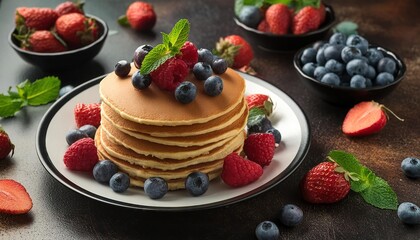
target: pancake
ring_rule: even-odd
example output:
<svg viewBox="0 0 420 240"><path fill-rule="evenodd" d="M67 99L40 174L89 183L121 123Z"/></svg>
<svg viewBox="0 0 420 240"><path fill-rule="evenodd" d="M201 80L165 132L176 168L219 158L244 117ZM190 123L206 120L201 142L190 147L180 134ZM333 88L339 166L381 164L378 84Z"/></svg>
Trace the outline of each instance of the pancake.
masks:
<svg viewBox="0 0 420 240"><path fill-rule="evenodd" d="M138 91L132 86L131 80L131 76L137 69L133 66L130 73L126 78L120 78L113 72L109 74L101 81L99 89L101 99L123 118L138 123L159 126L167 126L188 125L200 123L204 123L217 118L233 110L243 99L245 88L245 82L243 78L232 69L228 69L225 73L220 75L223 80L223 93L215 97L204 94L203 85L203 81L196 80L192 73L186 78L197 86L197 95L194 101L188 104L183 104L175 100L173 93L159 89L155 84L152 84L146 89Z"/></svg>

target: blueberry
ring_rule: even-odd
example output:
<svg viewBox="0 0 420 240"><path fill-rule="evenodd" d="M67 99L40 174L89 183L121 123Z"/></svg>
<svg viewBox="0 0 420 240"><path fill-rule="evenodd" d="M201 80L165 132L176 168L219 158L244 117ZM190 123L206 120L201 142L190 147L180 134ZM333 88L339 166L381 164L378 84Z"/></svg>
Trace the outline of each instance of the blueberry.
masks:
<svg viewBox="0 0 420 240"><path fill-rule="evenodd" d="M325 46L326 42L321 40L316 42L312 45L312 49L313 47L317 52L324 44Z"/></svg>
<svg viewBox="0 0 420 240"><path fill-rule="evenodd" d="M370 65L368 66L368 70L366 74L366 78L373 79L377 78L376 77L376 71L374 67Z"/></svg>
<svg viewBox="0 0 420 240"><path fill-rule="evenodd" d="M337 61L341 61L341 52L344 46L342 45L328 45L324 50L324 56L326 60L327 61L331 59L333 59Z"/></svg>
<svg viewBox="0 0 420 240"><path fill-rule="evenodd" d="M385 72L387 72L393 75L396 70L396 64L394 60L388 57L383 57L385 58L380 59L377 65L377 69L378 73Z"/></svg>
<svg viewBox="0 0 420 240"><path fill-rule="evenodd" d="M144 183L144 190L147 195L152 199L159 199L163 197L168 191L168 185L166 181L162 178L158 177L149 177Z"/></svg>
<svg viewBox="0 0 420 240"><path fill-rule="evenodd" d="M360 59L354 59L350 61L349 61L346 66L346 70L349 76L359 75L366 76L366 75L368 71L368 65L364 60Z"/></svg>
<svg viewBox="0 0 420 240"><path fill-rule="evenodd" d="M185 187L188 192L193 196L199 196L205 193L207 190L209 186L209 178L207 174L200 172L191 172L187 177L185 183Z"/></svg>
<svg viewBox="0 0 420 240"><path fill-rule="evenodd" d="M357 48L352 46L347 46L343 48L341 52L341 58L343 61L343 62L347 63L352 60L355 59L360 58L362 55L361 51Z"/></svg>
<svg viewBox="0 0 420 240"><path fill-rule="evenodd" d="M316 67L314 71L314 75L315 79L319 80L320 81L324 75L328 72L325 67L321 66L317 66L319 67Z"/></svg>
<svg viewBox="0 0 420 240"><path fill-rule="evenodd" d="M175 90L175 97L177 100L178 101L184 104L186 104L192 102L195 98L197 93L197 89L195 85L191 82L187 81L185 81L178 85L178 86Z"/></svg>
<svg viewBox="0 0 420 240"><path fill-rule="evenodd" d="M302 67L302 71L307 75L311 77L314 77L314 73L315 69L317 66L315 63L311 62L308 63L307 63Z"/></svg>
<svg viewBox="0 0 420 240"><path fill-rule="evenodd" d="M344 65L336 60L332 59L331 59L327 61L325 65L325 69L329 72L336 73L334 74L341 75L344 70Z"/></svg>
<svg viewBox="0 0 420 240"><path fill-rule="evenodd" d="M316 62L316 56L317 52L314 48L310 47L311 48L306 48L302 53L302 54L300 58L301 63L304 65L310 62Z"/></svg>
<svg viewBox="0 0 420 240"><path fill-rule="evenodd" d="M326 62L325 55L324 57L324 52L325 48L329 46L329 44L327 43L325 44L321 47L318 50L316 57L316 62L317 62L319 66L323 66Z"/></svg>
<svg viewBox="0 0 420 240"><path fill-rule="evenodd" d="M140 69L143 61L145 57L145 56L154 48L150 45L145 44L147 45L142 45L137 48L134 52L133 62L136 67L136 68Z"/></svg>
<svg viewBox="0 0 420 240"><path fill-rule="evenodd" d="M132 76L132 84L136 89L141 90L145 89L149 87L152 81L150 76L149 74L145 75L142 75L138 69Z"/></svg>
<svg viewBox="0 0 420 240"><path fill-rule="evenodd" d="M297 206L293 204L285 204L280 211L279 215L279 219L282 224L289 227L293 227L301 223L303 219L303 211Z"/></svg>
<svg viewBox="0 0 420 240"><path fill-rule="evenodd" d="M125 60L121 60L116 63L114 71L116 75L122 78L127 76L129 73L131 69L131 66L129 62Z"/></svg>
<svg viewBox="0 0 420 240"><path fill-rule="evenodd" d="M203 48L199 48L201 49L197 50L198 56L198 62L203 62L207 63L211 65L213 63L214 57L214 56L210 50Z"/></svg>
<svg viewBox="0 0 420 240"><path fill-rule="evenodd" d="M101 183L109 183L110 180L112 176L118 172L118 168L112 161L108 160L101 160L94 166L93 171L93 176L95 180Z"/></svg>
<svg viewBox="0 0 420 240"><path fill-rule="evenodd" d="M329 85L338 86L340 85L340 79L337 74L333 73L327 73L322 77L321 82Z"/></svg>
<svg viewBox="0 0 420 240"><path fill-rule="evenodd" d="M65 85L67 86L62 86L64 87L60 88L59 93L59 97L61 97L73 90L75 88L71 85Z"/></svg>
<svg viewBox="0 0 420 240"><path fill-rule="evenodd" d="M276 145L277 144L280 144L281 143L281 139L282 137L280 131L274 128L270 128L272 129L269 129L265 132L268 133L269 133L273 135L275 140Z"/></svg>
<svg viewBox="0 0 420 240"><path fill-rule="evenodd" d="M366 78L360 75L355 75L351 78L350 83L350 87L355 88L366 88L367 86L366 82Z"/></svg>
<svg viewBox="0 0 420 240"><path fill-rule="evenodd" d="M79 128L79 132L80 131L84 133L88 135L87 136L93 139L94 139L96 132L97 128L96 127L92 125L86 124Z"/></svg>
<svg viewBox="0 0 420 240"><path fill-rule="evenodd" d="M399 218L402 222L406 224L415 225L420 224L420 208L416 205L414 203L408 202L402 202L398 207L397 214Z"/></svg>
<svg viewBox="0 0 420 240"><path fill-rule="evenodd" d="M372 80L368 78L366 78L366 87L368 88L373 86Z"/></svg>
<svg viewBox="0 0 420 240"><path fill-rule="evenodd" d="M69 146L70 145L71 145L78 140L82 139L83 138L88 138L89 136L85 133L81 131L78 129L73 129L69 131L68 131L66 135L66 140Z"/></svg>
<svg viewBox="0 0 420 240"><path fill-rule="evenodd" d="M279 237L279 230L277 226L274 222L268 221L262 221L256 228L255 233L258 240L277 240Z"/></svg>
<svg viewBox="0 0 420 240"><path fill-rule="evenodd" d="M214 73L217 74L221 74L225 73L228 67L228 64L225 59L221 58L215 58L211 65L212 68Z"/></svg>
<svg viewBox="0 0 420 240"><path fill-rule="evenodd" d="M248 119L247 125L248 135L252 134L253 133L264 133L273 127L272 126L271 121L264 115L258 115L254 117Z"/></svg>
<svg viewBox="0 0 420 240"><path fill-rule="evenodd" d="M369 45L368 41L364 38L358 35L352 34L354 35L351 35L347 38L346 43L347 46L353 46L357 48L361 51L362 55L364 55L367 51Z"/></svg>
<svg viewBox="0 0 420 240"><path fill-rule="evenodd" d="M336 32L338 33L334 33L329 39L329 43L331 44L340 45L345 45L346 43L347 36L344 34L340 32Z"/></svg>
<svg viewBox="0 0 420 240"><path fill-rule="evenodd" d="M405 175L410 178L414 178L415 179L420 178L420 160L417 158L411 157L407 157L409 158L405 158L401 163L401 168Z"/></svg>
<svg viewBox="0 0 420 240"><path fill-rule="evenodd" d="M209 78L205 80L204 85L204 91L207 95L212 96L216 96L220 95L223 90L223 80L218 76L210 76Z"/></svg>
<svg viewBox="0 0 420 240"><path fill-rule="evenodd" d="M194 66L192 70L195 77L199 80L205 80L212 75L212 70L211 66L207 63L201 62L197 62Z"/></svg>
<svg viewBox="0 0 420 240"><path fill-rule="evenodd" d="M383 53L379 50L375 48L369 48L366 53L365 56L367 57L368 61L369 64L373 66L377 66L378 63L380 59L382 59L384 57Z"/></svg>
<svg viewBox="0 0 420 240"><path fill-rule="evenodd" d="M238 17L241 22L248 26L252 28L256 28L260 22L262 18L262 16L261 12L259 8L255 6L243 6Z"/></svg>
<svg viewBox="0 0 420 240"><path fill-rule="evenodd" d="M394 76L391 74L387 72L383 72L378 74L375 80L375 85L381 86L385 86L393 82L394 80Z"/></svg>
<svg viewBox="0 0 420 240"><path fill-rule="evenodd" d="M130 184L130 180L129 176L126 173L118 172L113 175L112 176L109 181L109 185L114 192L121 193L125 191L129 188Z"/></svg>

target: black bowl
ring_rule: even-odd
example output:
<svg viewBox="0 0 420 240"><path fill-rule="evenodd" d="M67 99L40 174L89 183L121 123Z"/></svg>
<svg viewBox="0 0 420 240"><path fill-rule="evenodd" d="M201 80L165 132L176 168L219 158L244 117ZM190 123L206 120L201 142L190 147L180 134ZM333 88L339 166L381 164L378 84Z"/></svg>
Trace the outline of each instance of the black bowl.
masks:
<svg viewBox="0 0 420 240"><path fill-rule="evenodd" d="M346 106L352 106L360 102L373 100L377 101L383 98L395 89L404 77L406 70L406 66L402 59L393 52L381 47L370 45L370 48L374 47L382 52L385 57L389 57L396 61L397 69L395 75L394 73L395 78L394 82L385 86L374 86L366 88L353 88L349 86L334 86L323 83L305 74L302 70L303 65L301 63L300 58L304 50L313 45L309 45L299 50L294 56L294 65L304 83L319 97L324 100L335 105Z"/></svg>
<svg viewBox="0 0 420 240"><path fill-rule="evenodd" d="M10 32L8 41L10 45L23 60L46 71L52 71L68 69L72 68L79 65L83 64L92 59L100 52L107 37L108 33L108 26L104 21L97 17L90 15L86 15L89 17L94 19L98 25L99 37L96 41L86 46L76 49L62 52L50 53L41 53L20 49L18 40L12 35L17 31L14 29Z"/></svg>
<svg viewBox="0 0 420 240"><path fill-rule="evenodd" d="M319 29L303 34L299 35L291 34L285 34L281 35L264 32L258 30L247 26L241 22L235 17L234 20L239 27L241 27L248 37L255 41L258 46L263 49L269 51L290 51L295 50L321 39L327 34L335 22L335 15L333 10L331 6L325 4L326 12L326 17L324 22Z"/></svg>

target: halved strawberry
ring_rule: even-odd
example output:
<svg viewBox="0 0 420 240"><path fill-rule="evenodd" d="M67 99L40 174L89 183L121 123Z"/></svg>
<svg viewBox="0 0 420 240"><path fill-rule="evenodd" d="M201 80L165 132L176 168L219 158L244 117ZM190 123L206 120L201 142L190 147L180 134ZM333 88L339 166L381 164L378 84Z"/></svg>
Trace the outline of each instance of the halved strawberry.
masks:
<svg viewBox="0 0 420 240"><path fill-rule="evenodd" d="M401 121L404 121L383 105L378 103L374 101L357 103L353 108L350 109L345 118L343 123L342 128L343 133L349 136L364 136L379 132L384 128L388 120L388 115L387 117L386 111L392 113L395 117Z"/></svg>
<svg viewBox="0 0 420 240"><path fill-rule="evenodd" d="M271 99L268 95L262 94L250 94L252 95L247 95L245 98L246 101L249 109L256 107L263 109L266 111L266 115L268 116L272 113L273 107L273 103Z"/></svg>
<svg viewBox="0 0 420 240"><path fill-rule="evenodd" d="M9 179L2 179L0 182L0 213L15 214L22 214L26 213L30 211L33 205L32 200L25 188L19 183L13 180Z"/></svg>

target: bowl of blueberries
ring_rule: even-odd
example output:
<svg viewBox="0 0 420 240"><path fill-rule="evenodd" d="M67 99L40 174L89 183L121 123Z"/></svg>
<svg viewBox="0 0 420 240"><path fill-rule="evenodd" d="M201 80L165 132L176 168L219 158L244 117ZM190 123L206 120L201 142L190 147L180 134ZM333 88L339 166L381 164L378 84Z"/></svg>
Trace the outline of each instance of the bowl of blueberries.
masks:
<svg viewBox="0 0 420 240"><path fill-rule="evenodd" d="M336 105L350 106L358 103L362 101L378 100L386 96L397 87L404 77L406 70L406 66L400 57L393 52L382 47L371 44L363 37L357 34L348 35L338 32L330 36L329 41L319 41L302 48L294 55L294 66L306 85L316 94L322 99Z"/></svg>

